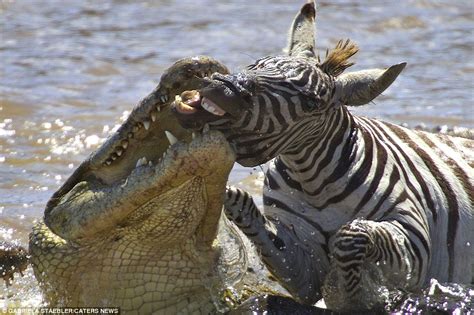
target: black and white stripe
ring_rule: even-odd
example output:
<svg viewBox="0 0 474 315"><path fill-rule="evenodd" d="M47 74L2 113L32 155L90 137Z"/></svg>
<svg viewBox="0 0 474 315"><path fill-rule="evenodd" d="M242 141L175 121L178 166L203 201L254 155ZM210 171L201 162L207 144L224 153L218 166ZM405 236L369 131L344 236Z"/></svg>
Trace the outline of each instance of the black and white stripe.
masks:
<svg viewBox="0 0 474 315"><path fill-rule="evenodd" d="M315 303L321 296L321 289L328 274L335 274L341 280L339 293L348 306L364 299L364 268L372 265L384 279L379 284L410 290L422 287L431 279L464 283L473 281L474 233L474 141L410 130L393 124L353 115L346 106L366 104L386 89L402 70L405 64L395 65L387 69L375 69L339 75L349 64L344 61L357 51L347 42L338 44L337 50L322 63L315 58L312 43L289 47L310 47L304 51L290 51L289 56L267 57L261 59L240 74L232 76L239 81L228 81L243 88L248 87L252 105L238 119L215 122L212 127L223 131L236 149L238 163L251 166L271 161L266 175L263 195L264 209L261 213L247 193L232 188L228 190L226 213L256 245L268 267L293 296L306 303ZM302 9L294 24L310 21ZM304 40L304 36L292 36L298 40ZM333 305L339 309L347 306ZM298 27L293 33L305 28Z"/></svg>
<svg viewBox="0 0 474 315"><path fill-rule="evenodd" d="M251 211L251 217L258 217L259 225L247 224L241 231L249 235L261 252L279 253L277 256L262 256L264 260L277 277L281 271L276 266L284 256L287 262L282 279L291 293L303 300L314 302L320 295L321 281L331 268L339 268L341 273L346 275L348 296L356 295L361 266L368 261L381 264L388 279L393 274L393 281L406 290L423 287L432 276L440 281L472 282L472 248L468 245L473 239L473 170L474 154L472 141L433 135L409 130L392 124L352 115L343 105L338 110L325 117L325 123L313 129L304 124L295 128L284 137L270 137L253 143L249 139L243 144L260 145L252 148L253 154L275 155L266 174L264 192L264 215L255 214L259 211L252 202L239 206L226 204L227 213ZM312 278L316 273L319 281L311 280L315 286L311 296L301 294L300 289L308 285L295 280ZM318 252L323 263L319 264L301 261L312 257L312 252ZM279 239L278 246L263 242L269 235ZM291 246L308 249L306 254L295 255ZM471 160L465 160L456 153L461 147ZM273 224L271 229L265 227L264 216ZM301 270L301 264L311 264L310 270ZM286 274L288 269L295 271L291 278ZM331 256L335 265L330 267ZM232 198L238 198L229 191Z"/></svg>

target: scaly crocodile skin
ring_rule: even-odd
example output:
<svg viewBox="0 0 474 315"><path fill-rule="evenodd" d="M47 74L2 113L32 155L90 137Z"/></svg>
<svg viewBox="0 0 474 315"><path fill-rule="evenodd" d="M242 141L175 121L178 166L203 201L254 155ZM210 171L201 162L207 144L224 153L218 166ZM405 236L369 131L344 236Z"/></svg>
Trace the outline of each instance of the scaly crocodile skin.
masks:
<svg viewBox="0 0 474 315"><path fill-rule="evenodd" d="M234 154L224 137L218 131L200 133L189 143L179 141L166 150L169 144L163 131L169 131L182 139L190 139L191 135L174 122L167 103L183 89L198 88L205 81L200 78L214 71L226 71L225 67L207 57L196 57L179 61L162 77L162 81L155 91L141 102L121 128L81 165L51 199L46 209L44 221L35 226L30 236L30 254L34 271L48 304L62 306L117 306L127 314L164 313L207 314L217 309L209 289L217 280L215 270L220 251L213 246L220 218L225 185L234 161ZM143 155L152 163L139 162Z"/></svg>

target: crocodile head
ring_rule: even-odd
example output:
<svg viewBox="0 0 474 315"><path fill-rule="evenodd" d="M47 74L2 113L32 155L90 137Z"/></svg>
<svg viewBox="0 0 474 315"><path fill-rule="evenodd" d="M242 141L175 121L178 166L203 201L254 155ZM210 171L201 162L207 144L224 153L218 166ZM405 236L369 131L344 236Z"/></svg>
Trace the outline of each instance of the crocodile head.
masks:
<svg viewBox="0 0 474 315"><path fill-rule="evenodd" d="M193 136L179 126L169 109L169 99L185 90L198 88L206 83L201 77L214 72L227 72L224 66L206 56L178 61L164 74L158 87L135 108L128 119L100 148L81 164L47 204L43 222L36 225L30 236L30 250L32 267L50 305L87 306L114 306L130 312L150 313L158 311L166 313L199 312L206 313L214 308L210 291L205 287L210 284L218 252L213 246L217 230L227 178L234 161L234 154L222 134L212 131Z"/></svg>

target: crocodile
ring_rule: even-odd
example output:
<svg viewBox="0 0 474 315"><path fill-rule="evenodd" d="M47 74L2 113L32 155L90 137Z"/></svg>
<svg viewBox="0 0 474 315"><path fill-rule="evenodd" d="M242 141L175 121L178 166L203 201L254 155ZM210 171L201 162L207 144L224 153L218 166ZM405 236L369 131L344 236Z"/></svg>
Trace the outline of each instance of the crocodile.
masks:
<svg viewBox="0 0 474 315"><path fill-rule="evenodd" d="M117 306L128 313L212 313L219 307L209 283L217 282L215 269L221 253L215 242L218 225L224 222L220 215L225 182L235 157L227 142L218 131L207 132L192 139L192 133L176 124L176 116L170 112L169 104L181 104L181 108L196 111L187 127L197 128L210 119L207 113L193 109L198 90L209 82L204 78L216 72L228 74L227 67L208 57L201 56L178 61L164 74L158 87L135 108L125 123L94 153L80 166L48 202L43 222L35 226L30 238L31 262L49 305L102 306ZM5 265L10 267L4 278L10 281L15 271L23 271L25 267L24 251L19 248L4 250ZM472 139L472 130L445 130L441 127L430 131L459 135ZM306 308L291 301L291 310ZM168 149L168 137L174 143L178 137L182 142L174 144ZM159 159L166 151L168 156Z"/></svg>
<svg viewBox="0 0 474 315"><path fill-rule="evenodd" d="M219 281L215 271L221 251L215 240L221 216L221 211L227 178L235 159L234 152L220 132L204 130L193 134L180 127L169 108L174 96L186 90L198 89L205 84L205 77L215 72L228 73L227 68L210 57L200 56L178 61L164 73L157 88L136 106L122 126L79 166L47 203L43 221L34 226L29 241L30 260L46 301L50 306L105 306L118 307L128 314L169 313L208 313L216 311L217 307L210 286Z"/></svg>

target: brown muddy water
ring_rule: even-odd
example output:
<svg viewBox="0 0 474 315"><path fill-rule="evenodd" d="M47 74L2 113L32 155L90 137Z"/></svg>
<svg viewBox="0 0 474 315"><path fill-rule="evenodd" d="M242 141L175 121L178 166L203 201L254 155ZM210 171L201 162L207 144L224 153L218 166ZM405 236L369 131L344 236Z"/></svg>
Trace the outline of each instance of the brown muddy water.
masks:
<svg viewBox="0 0 474 315"><path fill-rule="evenodd" d="M280 53L286 42L287 28L303 1L258 0L254 1L195 1L185 0L140 1L108 0L60 1L0 0L0 241L15 241L26 246L29 232L35 220L41 218L46 201L79 163L107 137L141 98L148 94L157 83L163 70L178 58L200 54L211 55L236 70L262 56ZM408 62L407 68L387 92L372 104L355 110L361 114L401 123L474 127L474 3L470 0L384 0L334 1L319 1L317 23L317 45L321 55L341 38L350 38L360 45L354 69L383 67L404 61ZM0 309L15 299L25 305L40 305L41 298L30 268L25 276L8 290L0 282ZM261 186L260 171L236 166L229 180L257 193Z"/></svg>

